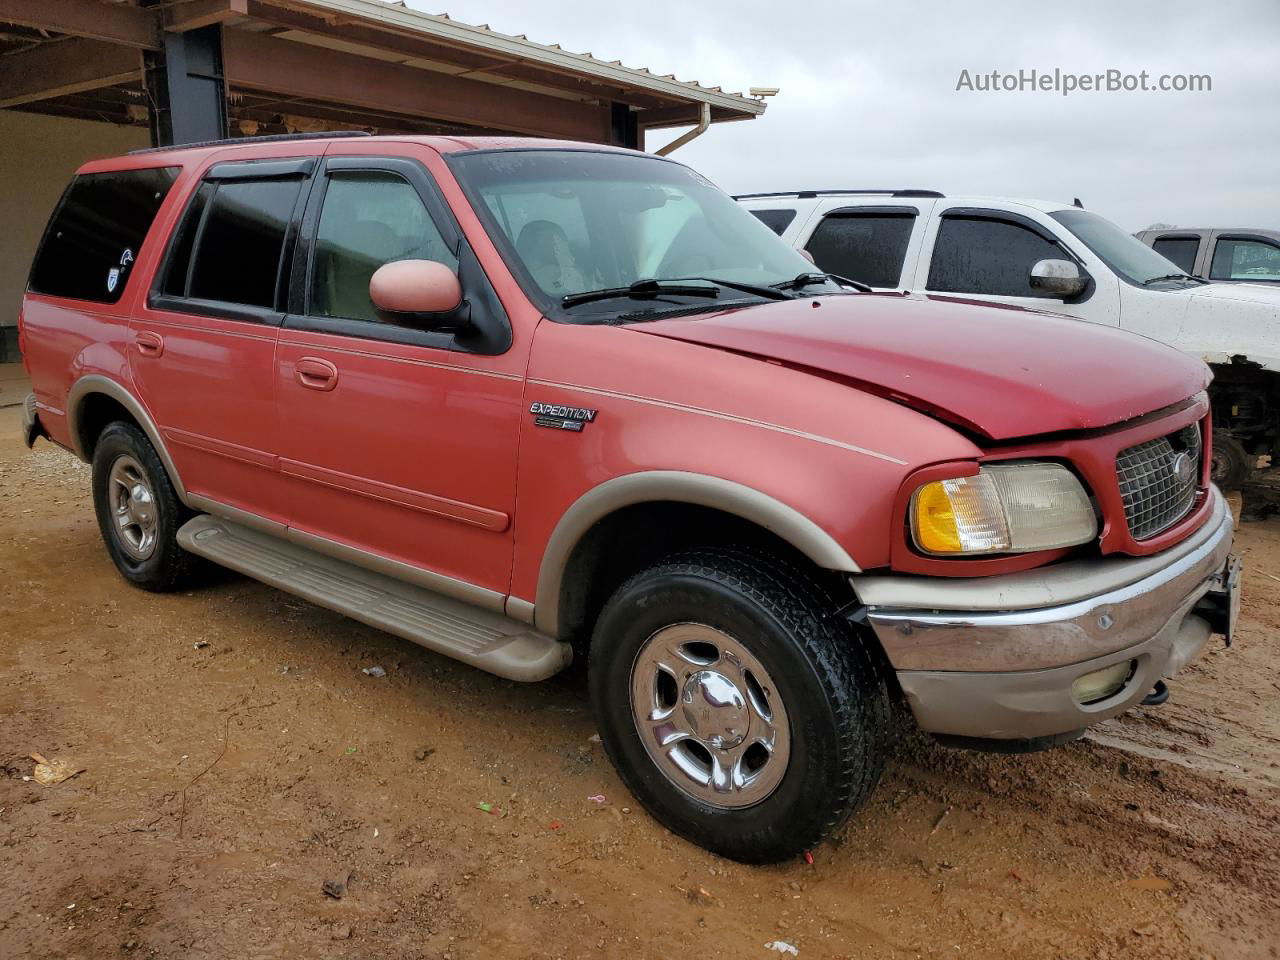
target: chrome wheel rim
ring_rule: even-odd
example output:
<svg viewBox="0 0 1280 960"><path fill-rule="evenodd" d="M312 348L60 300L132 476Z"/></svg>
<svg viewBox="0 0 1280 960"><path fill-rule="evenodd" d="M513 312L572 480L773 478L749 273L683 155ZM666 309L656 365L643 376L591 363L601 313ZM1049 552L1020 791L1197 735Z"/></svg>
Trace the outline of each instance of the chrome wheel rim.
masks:
<svg viewBox="0 0 1280 960"><path fill-rule="evenodd" d="M740 642L719 630L703 624L683 623L661 629L646 640L636 655L631 671L631 704L637 732L651 759L668 780L692 798L714 807L730 809L748 807L768 798L782 781L789 761L790 737L786 708L767 670Z"/></svg>
<svg viewBox="0 0 1280 960"><path fill-rule="evenodd" d="M156 549L158 522L154 493L149 479L138 462L130 455L120 455L113 462L108 475L107 491L111 514L118 543L128 556L137 561L147 560Z"/></svg>

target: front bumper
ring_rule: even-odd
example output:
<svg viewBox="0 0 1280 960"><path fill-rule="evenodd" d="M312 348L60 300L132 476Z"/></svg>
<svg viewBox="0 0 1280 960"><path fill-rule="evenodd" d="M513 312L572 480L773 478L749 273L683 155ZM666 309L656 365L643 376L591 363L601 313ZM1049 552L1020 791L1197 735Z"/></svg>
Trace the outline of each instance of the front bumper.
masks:
<svg viewBox="0 0 1280 960"><path fill-rule="evenodd" d="M938 582L936 578L854 577L854 585L920 727L934 734L986 740L1029 740L1058 737L1126 711L1149 693L1159 679L1172 676L1196 655L1214 631L1227 629L1220 612L1233 529L1230 512L1216 488L1209 518L1201 528L1177 546L1147 557L1079 561L1007 576ZM1121 689L1097 703L1078 703L1071 688L1079 677L1126 660L1131 661L1132 673Z"/></svg>

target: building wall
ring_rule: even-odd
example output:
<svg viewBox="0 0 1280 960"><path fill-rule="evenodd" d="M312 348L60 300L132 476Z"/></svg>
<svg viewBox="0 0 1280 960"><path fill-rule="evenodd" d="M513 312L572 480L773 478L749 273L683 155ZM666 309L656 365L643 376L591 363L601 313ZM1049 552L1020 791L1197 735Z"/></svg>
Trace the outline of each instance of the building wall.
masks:
<svg viewBox="0 0 1280 960"><path fill-rule="evenodd" d="M97 157L116 155L150 144L147 129L0 110L0 226L2 233L0 264L0 362L17 361L16 324L31 261L53 208L74 171L85 161Z"/></svg>

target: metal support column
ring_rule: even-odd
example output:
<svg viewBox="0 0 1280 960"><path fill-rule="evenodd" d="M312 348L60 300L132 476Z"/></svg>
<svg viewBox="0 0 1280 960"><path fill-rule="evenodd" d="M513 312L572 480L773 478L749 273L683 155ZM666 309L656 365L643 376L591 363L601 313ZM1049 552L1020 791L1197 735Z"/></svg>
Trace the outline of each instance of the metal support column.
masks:
<svg viewBox="0 0 1280 960"><path fill-rule="evenodd" d="M146 84L151 104L150 117L151 139L155 147L227 138L226 94L222 63L222 27L215 24L183 32L169 32L164 35L164 50L146 53Z"/></svg>
<svg viewBox="0 0 1280 960"><path fill-rule="evenodd" d="M635 149L642 149L636 112L626 103L611 102L610 144Z"/></svg>

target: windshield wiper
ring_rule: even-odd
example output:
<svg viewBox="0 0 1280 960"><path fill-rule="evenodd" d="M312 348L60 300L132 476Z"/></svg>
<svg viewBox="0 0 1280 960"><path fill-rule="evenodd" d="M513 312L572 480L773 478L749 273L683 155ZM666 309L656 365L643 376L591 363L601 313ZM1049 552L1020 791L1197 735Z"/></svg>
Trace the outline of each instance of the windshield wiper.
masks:
<svg viewBox="0 0 1280 960"><path fill-rule="evenodd" d="M773 300L795 299L794 295L786 292L779 287L710 277L698 277L678 278L682 280L699 280L743 292L755 294Z"/></svg>
<svg viewBox="0 0 1280 960"><path fill-rule="evenodd" d="M561 304L566 307L619 297L647 298L662 295L718 297L720 292L713 287L703 286L695 286L650 278L637 281L626 287L607 288L565 295L561 300Z"/></svg>
<svg viewBox="0 0 1280 960"><path fill-rule="evenodd" d="M1143 287L1157 282L1177 280L1189 280L1197 283L1204 284L1209 281L1183 273L1175 273L1151 278L1142 282Z"/></svg>
<svg viewBox="0 0 1280 960"><path fill-rule="evenodd" d="M760 296L772 300L794 299L793 295L775 287L709 277L651 278L639 280L626 287L609 288L566 295L560 299L563 307L571 307L580 304L621 297L648 298L663 296L698 296L714 298L719 296L718 286ZM715 286L690 285L687 281L697 281Z"/></svg>
<svg viewBox="0 0 1280 960"><path fill-rule="evenodd" d="M851 287L861 292L873 292L873 288L867 284L839 275L823 272L803 273L792 279L772 286L776 289L783 290L800 289L809 285L831 281Z"/></svg>

